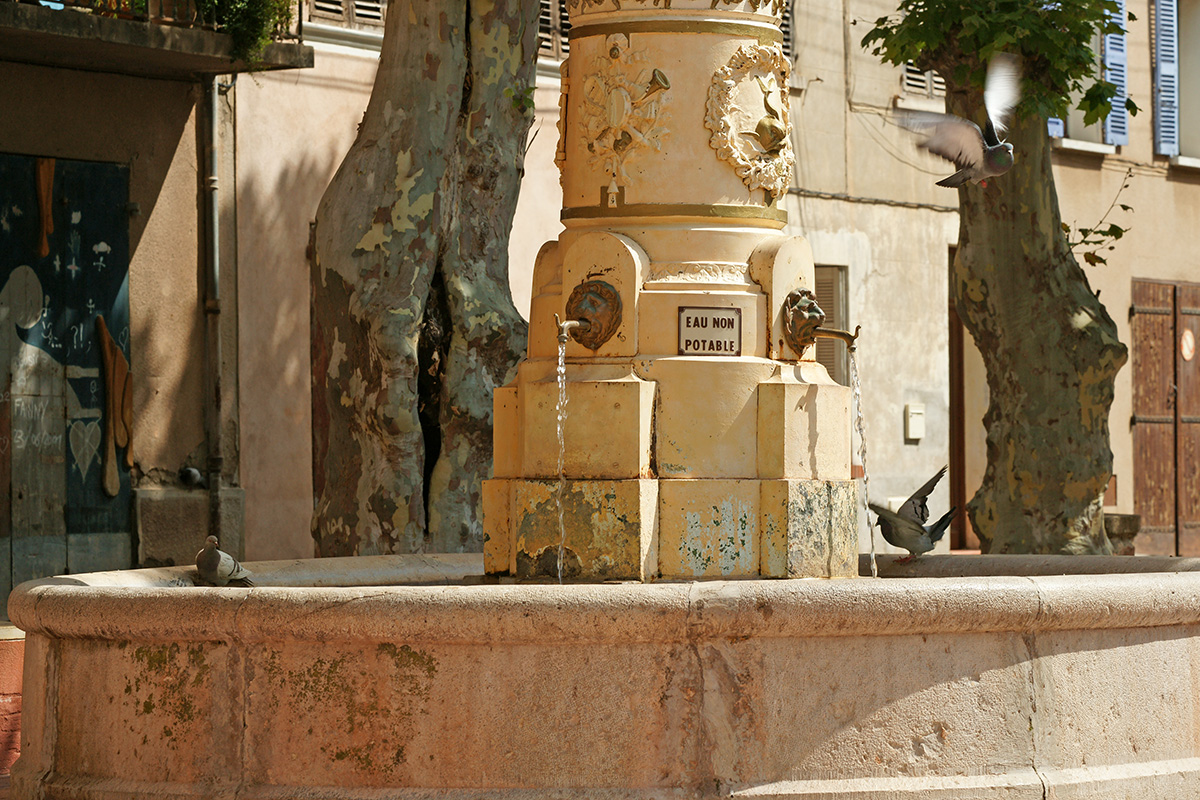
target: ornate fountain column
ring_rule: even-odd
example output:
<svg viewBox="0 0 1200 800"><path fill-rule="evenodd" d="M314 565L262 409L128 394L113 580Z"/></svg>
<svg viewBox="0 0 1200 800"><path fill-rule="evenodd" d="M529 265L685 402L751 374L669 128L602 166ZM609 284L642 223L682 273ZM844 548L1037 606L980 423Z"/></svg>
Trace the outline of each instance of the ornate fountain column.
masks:
<svg viewBox="0 0 1200 800"><path fill-rule="evenodd" d="M566 352L567 410L562 492L564 577L581 581L738 576L811 577L853 576L857 570L856 492L850 477L850 390L833 382L808 345L823 318L809 290L815 284L810 248L803 238L783 236L786 213L781 206L794 165L788 97L788 63L781 49L778 0L666 0L572 0L570 60L563 63L558 161L564 193L563 235L543 246L535 265L528 354L513 382L495 391L495 476L484 488L485 568L489 574L530 578L556 575L560 540L556 380L558 317L583 323L571 329Z"/></svg>

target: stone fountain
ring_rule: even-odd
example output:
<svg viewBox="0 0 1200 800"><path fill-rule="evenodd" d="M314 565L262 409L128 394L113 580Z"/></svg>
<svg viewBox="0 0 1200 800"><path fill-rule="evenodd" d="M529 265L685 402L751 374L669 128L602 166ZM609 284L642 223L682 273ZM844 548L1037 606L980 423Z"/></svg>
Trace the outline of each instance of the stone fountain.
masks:
<svg viewBox="0 0 1200 800"><path fill-rule="evenodd" d="M808 799L1196 798L1200 792L1200 561L1187 559L929 557L901 566L880 558L880 579L828 580L856 576L854 488L849 479L849 394L806 355L822 319L811 297L812 261L804 241L783 236L780 204L793 158L776 3L763 0L575 0L560 149L567 229L537 260L529 355L513 384L496 391L496 478L485 486L486 553L479 556L394 556L251 564L255 588L199 588L186 567L73 576L23 583L9 599L10 618L27 632L21 756L12 773L15 798L282 798L438 800L669 800L708 797ZM565 335L564 381L569 403L560 471L557 429L557 335Z"/></svg>
<svg viewBox="0 0 1200 800"><path fill-rule="evenodd" d="M485 484L485 569L490 575L555 576L561 544L565 577L578 580L739 577L847 577L857 573L856 487L850 479L850 390L832 381L810 348L824 319L812 293L814 268L806 240L781 234L787 216L779 204L790 184L794 162L789 115L789 64L781 49L777 1L742 2L609 3L574 4L570 59L563 63L559 163L564 199L562 236L542 247L534 269L529 352L513 382L495 392L495 478ZM570 320L566 376L567 413L561 482L556 424L558 319Z"/></svg>

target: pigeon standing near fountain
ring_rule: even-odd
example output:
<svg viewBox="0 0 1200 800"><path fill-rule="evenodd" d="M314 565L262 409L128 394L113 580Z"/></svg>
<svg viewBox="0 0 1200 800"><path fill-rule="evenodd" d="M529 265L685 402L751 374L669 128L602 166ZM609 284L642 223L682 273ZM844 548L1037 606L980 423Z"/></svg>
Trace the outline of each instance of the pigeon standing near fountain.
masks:
<svg viewBox="0 0 1200 800"><path fill-rule="evenodd" d="M869 502L868 507L878 515L882 528L885 521L889 523L890 533L885 532L884 537L890 545L907 549L911 555L897 560L900 563L907 562L920 555L933 549L936 544L944 535L958 509L954 507L931 526L926 527L921 524L875 504Z"/></svg>
<svg viewBox="0 0 1200 800"><path fill-rule="evenodd" d="M232 583L243 586L252 586L251 574L231 555L219 549L217 537L211 535L206 538L205 547L197 553L196 564L198 575L204 582L216 586L224 586Z"/></svg>
<svg viewBox="0 0 1200 800"><path fill-rule="evenodd" d="M953 115L930 112L905 111L897 116L900 124L912 131L928 133L919 146L954 163L958 172L936 183L940 186L955 188L972 181L976 183L1005 173L1014 165L1013 144L999 140L999 134L1006 131L1008 118L1020 97L1020 72L1018 58L1009 54L997 54L989 64L983 100L989 118L983 131L973 122Z"/></svg>
<svg viewBox="0 0 1200 800"><path fill-rule="evenodd" d="M912 494L902 506L895 513L904 518L923 526L929 519L928 498L940 480L947 472L945 465L930 479ZM893 540L894 534L892 524L880 516L878 523L885 540L896 546L903 546Z"/></svg>

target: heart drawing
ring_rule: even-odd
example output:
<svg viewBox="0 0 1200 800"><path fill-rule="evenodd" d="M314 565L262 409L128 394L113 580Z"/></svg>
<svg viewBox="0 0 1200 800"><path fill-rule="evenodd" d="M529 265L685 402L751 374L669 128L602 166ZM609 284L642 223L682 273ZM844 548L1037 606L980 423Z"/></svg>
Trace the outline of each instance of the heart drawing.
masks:
<svg viewBox="0 0 1200 800"><path fill-rule="evenodd" d="M71 450L81 474L82 480L86 481L86 477L91 464L96 457L101 443L102 433L99 423L95 421L86 422L76 421L71 426L69 432L69 443Z"/></svg>

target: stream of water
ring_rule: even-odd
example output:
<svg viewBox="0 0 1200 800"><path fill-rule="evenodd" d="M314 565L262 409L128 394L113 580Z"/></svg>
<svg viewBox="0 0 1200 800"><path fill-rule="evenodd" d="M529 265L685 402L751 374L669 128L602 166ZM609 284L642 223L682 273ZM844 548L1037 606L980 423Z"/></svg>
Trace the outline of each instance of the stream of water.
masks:
<svg viewBox="0 0 1200 800"><path fill-rule="evenodd" d="M874 535L874 528L871 524L868 506L869 492L869 474L867 466L867 442L865 421L862 408L862 392L855 354L853 350L848 351L855 419L855 425L859 438L859 454L863 475L862 507L868 523L868 527L870 547L870 563L872 577L878 577Z"/></svg>
<svg viewBox="0 0 1200 800"><path fill-rule="evenodd" d="M557 468L558 482L556 494L556 502L559 532L560 536L557 557L557 574L559 584L563 582L565 536L564 505L565 479L564 474L565 444L564 427L567 403L565 358L566 350L566 335L561 335L558 339L558 357L556 373L557 377L558 397L556 407L557 429Z"/></svg>

